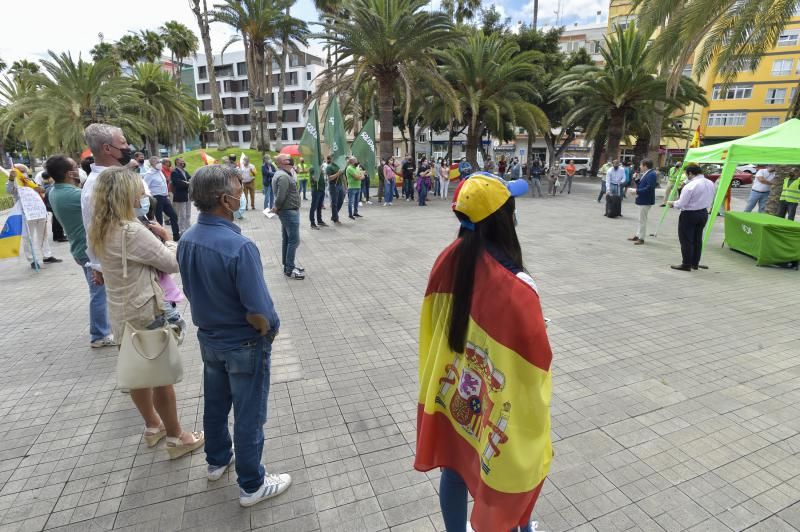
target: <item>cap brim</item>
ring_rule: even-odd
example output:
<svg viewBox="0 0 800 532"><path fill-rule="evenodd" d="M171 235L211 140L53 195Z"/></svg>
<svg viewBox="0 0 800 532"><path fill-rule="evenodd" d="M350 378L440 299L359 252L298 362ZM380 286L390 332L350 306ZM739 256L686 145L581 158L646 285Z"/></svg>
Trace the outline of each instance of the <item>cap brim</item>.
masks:
<svg viewBox="0 0 800 532"><path fill-rule="evenodd" d="M526 180L522 179L518 179L514 180L508 181L507 180L506 185L512 197L520 196L526 194L528 190L528 184Z"/></svg>

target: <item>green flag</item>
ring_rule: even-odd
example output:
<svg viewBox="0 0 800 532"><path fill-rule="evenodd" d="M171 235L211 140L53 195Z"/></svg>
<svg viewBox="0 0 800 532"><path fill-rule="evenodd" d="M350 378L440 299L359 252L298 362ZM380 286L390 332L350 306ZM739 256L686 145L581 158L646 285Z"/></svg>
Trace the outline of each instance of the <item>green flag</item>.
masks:
<svg viewBox="0 0 800 532"><path fill-rule="evenodd" d="M344 121L342 117L337 98L335 96L330 102L326 114L324 132L325 143L327 144L334 162L341 168L346 167L347 145L346 136L344 126Z"/></svg>
<svg viewBox="0 0 800 532"><path fill-rule="evenodd" d="M351 152L365 168L367 172L367 176L371 179L375 175L376 167L375 138L375 126L374 119L370 118L356 137L351 147Z"/></svg>
<svg viewBox="0 0 800 532"><path fill-rule="evenodd" d="M318 178L320 174L320 170L322 161L317 107L315 103L309 110L308 119L305 129L299 144L299 148L306 162L311 165L312 173L313 178Z"/></svg>

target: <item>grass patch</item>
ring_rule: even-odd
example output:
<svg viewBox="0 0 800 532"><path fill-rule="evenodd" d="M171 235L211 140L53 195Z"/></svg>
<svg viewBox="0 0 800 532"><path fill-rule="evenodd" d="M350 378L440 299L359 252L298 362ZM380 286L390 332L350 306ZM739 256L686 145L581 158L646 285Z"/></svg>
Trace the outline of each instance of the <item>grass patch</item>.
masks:
<svg viewBox="0 0 800 532"><path fill-rule="evenodd" d="M3 193L0 197L0 211L12 208L14 204L14 198L4 193L4 190Z"/></svg>
<svg viewBox="0 0 800 532"><path fill-rule="evenodd" d="M223 158L232 154L236 156L238 162L242 152L250 159L250 161L256 168L258 176L256 179L256 188L260 190L262 185L261 174L261 166L263 161L261 153L257 150L237 148L232 148L228 150L222 151L212 148L204 150L206 154L216 159L218 163L223 162ZM204 165L200 155L200 150L194 150L181 154L177 155L171 159L173 160L178 157L184 158L188 170L193 175L195 171ZM278 152L269 152L273 160Z"/></svg>

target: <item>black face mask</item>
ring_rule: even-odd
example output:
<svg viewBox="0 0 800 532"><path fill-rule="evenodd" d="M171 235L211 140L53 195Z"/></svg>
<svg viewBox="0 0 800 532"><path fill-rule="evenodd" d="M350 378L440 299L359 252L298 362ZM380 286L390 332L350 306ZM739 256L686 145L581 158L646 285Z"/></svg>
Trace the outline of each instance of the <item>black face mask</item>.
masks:
<svg viewBox="0 0 800 532"><path fill-rule="evenodd" d="M111 146L117 149L120 153L120 157L116 159L121 166L125 166L132 160L133 154L132 150L129 148L119 148L113 145Z"/></svg>

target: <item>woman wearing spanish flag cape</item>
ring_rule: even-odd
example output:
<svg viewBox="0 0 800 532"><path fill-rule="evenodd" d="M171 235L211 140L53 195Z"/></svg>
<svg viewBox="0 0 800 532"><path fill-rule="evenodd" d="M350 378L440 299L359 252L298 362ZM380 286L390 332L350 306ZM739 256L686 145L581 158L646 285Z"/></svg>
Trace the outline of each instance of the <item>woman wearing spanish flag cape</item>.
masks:
<svg viewBox="0 0 800 532"><path fill-rule="evenodd" d="M522 265L522 255L514 224L515 197L528 191L524 180L506 182L488 173L476 173L461 183L456 191L452 207L461 224L458 238L440 254L431 272L421 313L420 332L419 395L415 468L422 472L441 467L440 503L447 532L464 532L467 528L467 489L475 500L470 522L476 532L530 531L530 518L553 456L550 434L551 352L536 286Z"/></svg>

